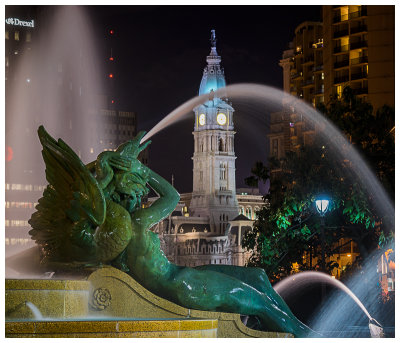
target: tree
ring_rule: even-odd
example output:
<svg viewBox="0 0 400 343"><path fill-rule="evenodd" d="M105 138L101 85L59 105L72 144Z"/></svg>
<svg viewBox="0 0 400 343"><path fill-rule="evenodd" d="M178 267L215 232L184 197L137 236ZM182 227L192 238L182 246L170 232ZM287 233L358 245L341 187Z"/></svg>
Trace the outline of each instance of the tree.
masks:
<svg viewBox="0 0 400 343"><path fill-rule="evenodd" d="M356 97L350 87L346 87L343 91L342 99L334 98L326 106L322 104L317 109L326 115L330 120L334 122L356 147L368 162L372 169L375 170L377 176L381 181L387 192L394 201L395 161L395 142L394 138L395 116L394 108L386 105L378 109L373 114L373 108L370 103Z"/></svg>
<svg viewBox="0 0 400 343"><path fill-rule="evenodd" d="M281 162L273 158L269 161L271 166L279 165L282 171L278 177L272 177L269 192L265 197L269 205L260 211L253 230L247 234L244 240L244 246L254 250L248 265L259 266L265 269L272 279L279 278L279 274L289 274L294 262L298 263L300 269L318 269L319 266L305 265L303 255L319 256L321 248L321 222L314 205L315 196L320 193L330 194L330 214L325 218L326 246L326 256L334 254L341 247L338 243L341 237L350 238L357 243L362 257L366 257L370 251L376 247L384 226L374 207L370 197L360 182L353 177L348 162L334 158L331 145L321 139L316 139L314 145L303 147L297 152L289 152ZM334 99L328 108L322 109L331 120L339 122L339 126L358 147L365 149L365 153L379 175L383 168L392 168L394 173L394 159L385 159L387 150L394 149L394 138L390 133L392 120L384 116L391 116L392 110L386 107L377 111L376 116L372 115L372 107L367 103L360 101L346 89L343 102ZM258 163L252 170L253 178L247 178L248 183L263 180L269 176L268 169ZM394 183L390 175L383 174L382 180L386 180L387 187ZM371 131L364 126L377 124ZM332 263L327 265L328 270L336 265Z"/></svg>

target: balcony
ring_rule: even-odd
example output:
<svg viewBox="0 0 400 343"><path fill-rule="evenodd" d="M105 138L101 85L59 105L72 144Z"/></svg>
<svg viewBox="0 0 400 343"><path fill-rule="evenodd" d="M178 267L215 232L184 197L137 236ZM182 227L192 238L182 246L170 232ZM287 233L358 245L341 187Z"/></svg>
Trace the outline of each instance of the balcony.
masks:
<svg viewBox="0 0 400 343"><path fill-rule="evenodd" d="M349 80L349 76L347 75L345 76L335 77L334 80L334 84L338 84L346 82L350 81Z"/></svg>
<svg viewBox="0 0 400 343"><path fill-rule="evenodd" d="M313 86L314 84L314 80L312 79L308 79L302 82L302 86L305 87Z"/></svg>
<svg viewBox="0 0 400 343"><path fill-rule="evenodd" d="M343 67L348 67L349 65L349 59L345 59L347 60L339 61L334 63L334 69L342 68Z"/></svg>
<svg viewBox="0 0 400 343"><path fill-rule="evenodd" d="M350 45L341 45L343 46L334 47L334 53L348 52L350 48Z"/></svg>
<svg viewBox="0 0 400 343"><path fill-rule="evenodd" d="M363 72L359 73L351 74L351 79L352 81L355 80L363 79L368 77L368 74L366 72Z"/></svg>
<svg viewBox="0 0 400 343"><path fill-rule="evenodd" d="M323 64L319 65L313 67L313 71L315 72L323 70Z"/></svg>
<svg viewBox="0 0 400 343"><path fill-rule="evenodd" d="M368 94L368 87L363 87L365 88L359 88L353 89L353 94L358 95Z"/></svg>
<svg viewBox="0 0 400 343"><path fill-rule="evenodd" d="M368 47L368 42L365 40L363 40L358 42L352 43L350 44L351 50L367 47Z"/></svg>
<svg viewBox="0 0 400 343"><path fill-rule="evenodd" d="M333 38L337 38L349 35L348 29L346 27L346 29L338 31L333 33Z"/></svg>
<svg viewBox="0 0 400 343"><path fill-rule="evenodd" d="M291 75L292 80L294 80L299 79L303 77L303 73L301 72L297 73Z"/></svg>
<svg viewBox="0 0 400 343"><path fill-rule="evenodd" d="M333 22L335 25L335 23L347 21L349 19L349 15L347 14L343 14L345 15L337 15L333 17Z"/></svg>
<svg viewBox="0 0 400 343"><path fill-rule="evenodd" d="M366 63L368 63L368 56L362 56L362 57L351 59L350 64L351 62L351 65L361 64Z"/></svg>
<svg viewBox="0 0 400 343"><path fill-rule="evenodd" d="M363 6L361 9L361 10L349 13L348 15L349 19L352 19L364 16L367 16L367 8Z"/></svg>
<svg viewBox="0 0 400 343"><path fill-rule="evenodd" d="M315 62L314 61L314 55L309 55L306 57L305 58L303 62L303 64L307 64Z"/></svg>
<svg viewBox="0 0 400 343"><path fill-rule="evenodd" d="M367 32L367 25L361 25L359 26L358 26L350 28L350 33L353 34L359 33L362 32Z"/></svg>

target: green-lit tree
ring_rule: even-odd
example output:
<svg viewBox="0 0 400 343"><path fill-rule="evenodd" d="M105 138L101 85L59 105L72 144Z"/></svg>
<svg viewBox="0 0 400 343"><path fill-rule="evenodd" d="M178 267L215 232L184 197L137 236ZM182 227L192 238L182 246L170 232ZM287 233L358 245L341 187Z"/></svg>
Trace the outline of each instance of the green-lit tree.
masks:
<svg viewBox="0 0 400 343"><path fill-rule="evenodd" d="M353 175L351 169L351 161L345 161L336 157L331 146L321 138L315 140L315 145L303 147L298 151L288 153L283 160L270 159L270 168L274 169L278 166L282 171L275 177L271 178L269 192L265 197L269 205L260 211L253 231L248 233L244 241L246 248L254 250L248 265L259 266L265 269L272 279L277 278L282 274L288 274L292 268L292 264L296 262L301 270L320 268L321 264L313 265L303 263L305 254L311 257L320 257L321 243L320 231L321 222L314 205L315 196L321 193L330 194L330 213L325 219L325 247L327 256L334 254L340 248L339 241L342 237L350 238L357 243L361 257L365 257L388 235L384 235L385 223L374 208L372 200L361 184ZM365 156L390 191L394 181L390 173L394 171L394 136L390 133L393 121L385 117L395 113L386 106L373 115L370 105L359 100L346 89L344 101L333 100L328 108L321 109L333 121L339 121L339 126L357 147L365 149ZM246 180L249 185L253 185L260 180L266 180L269 176L269 170L258 162L252 170L253 175ZM328 270L335 267L334 262L325 266ZM377 126L370 130L362 125L373 125ZM359 121L357 115L364 115L363 120ZM391 172L387 174L381 172L386 168Z"/></svg>

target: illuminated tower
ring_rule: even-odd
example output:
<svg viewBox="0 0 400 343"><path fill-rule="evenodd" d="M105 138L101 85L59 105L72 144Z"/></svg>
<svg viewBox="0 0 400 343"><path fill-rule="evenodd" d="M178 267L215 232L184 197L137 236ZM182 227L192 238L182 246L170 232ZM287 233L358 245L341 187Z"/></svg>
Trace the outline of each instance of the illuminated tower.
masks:
<svg viewBox="0 0 400 343"><path fill-rule="evenodd" d="M211 51L207 59L207 65L204 70L198 95L209 94L209 100L203 104L194 108L195 116L194 133L193 178L193 191L190 209L192 216L209 217L212 233L223 234L228 222L238 215L238 205L236 197L235 172L234 133L233 108L225 96L215 96L214 91L225 86L224 72L220 65L221 57L217 54L215 31L211 30Z"/></svg>

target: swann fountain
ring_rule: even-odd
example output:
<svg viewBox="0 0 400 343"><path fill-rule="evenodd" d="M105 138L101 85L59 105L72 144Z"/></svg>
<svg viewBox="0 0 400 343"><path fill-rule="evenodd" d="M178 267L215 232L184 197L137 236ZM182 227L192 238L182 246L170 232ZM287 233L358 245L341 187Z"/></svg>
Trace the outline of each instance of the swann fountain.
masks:
<svg viewBox="0 0 400 343"><path fill-rule="evenodd" d="M232 266L214 265L191 268L177 266L169 262L160 248L158 236L148 229L171 212L179 199L179 195L169 183L137 160L137 156L149 143L148 138L202 101L204 97L200 96L187 102L168 116L146 136L142 133L133 140L122 145L114 152L102 152L95 161L85 165L63 140L56 141L40 126L39 131L43 157L46 164L46 178L49 183L30 221L32 229L30 233L40 248L42 272L55 272L56 278L45 280L6 280L6 309L8 317L19 319L7 322L9 337L13 334L29 336L66 336L66 330L76 336L144 336L149 325L157 325L166 335L183 336L182 327L191 327L187 318L196 318L194 328L206 328L207 334L196 329L194 335L216 336L223 337L310 337L319 335L297 320L280 296L273 290L264 272L257 269ZM356 161L356 175L365 177L364 182L375 189L375 196L390 207L380 208L386 216L393 216L393 208L382 189L357 153L349 147L346 157ZM261 97L278 91L270 87L255 85L233 85L224 89L230 96ZM337 147L347 143L330 123L314 110L300 103L307 108L309 117L320 125L324 125L326 135ZM144 317L173 318L179 322L164 321L160 324L127 323L128 318ZM140 198L148 192L148 187L153 188L161 197L148 208L140 207ZM253 330L244 326L238 314L258 317L264 331ZM354 300L368 316L372 336L383 335L380 327L354 295ZM57 314L51 312L56 307L53 294L62 294L62 305ZM21 321L28 313L37 313L34 321ZM336 285L352 295L338 280ZM51 325L54 318L62 319ZM62 331L54 332L54 325ZM38 318L37 309L43 318Z"/></svg>

